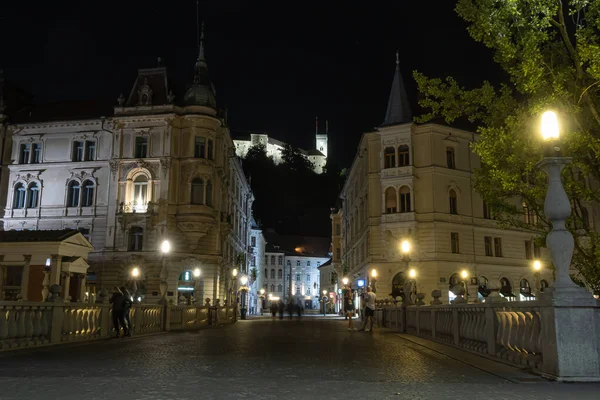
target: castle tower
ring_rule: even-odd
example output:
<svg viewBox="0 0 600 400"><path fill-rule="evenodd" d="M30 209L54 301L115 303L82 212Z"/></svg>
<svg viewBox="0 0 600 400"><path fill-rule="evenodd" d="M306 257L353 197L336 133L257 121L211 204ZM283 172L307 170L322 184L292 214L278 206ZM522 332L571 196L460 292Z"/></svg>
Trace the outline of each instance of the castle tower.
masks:
<svg viewBox="0 0 600 400"><path fill-rule="evenodd" d="M320 134L318 130L318 119L317 117L316 130L316 150L320 151L326 158L328 154L328 121L326 121L326 127L325 134Z"/></svg>

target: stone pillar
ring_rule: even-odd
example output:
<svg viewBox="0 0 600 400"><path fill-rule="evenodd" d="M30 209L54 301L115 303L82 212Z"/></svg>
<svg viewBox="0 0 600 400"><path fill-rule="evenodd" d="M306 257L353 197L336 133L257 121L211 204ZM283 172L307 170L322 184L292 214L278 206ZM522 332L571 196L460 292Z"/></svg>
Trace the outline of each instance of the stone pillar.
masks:
<svg viewBox="0 0 600 400"><path fill-rule="evenodd" d="M64 286L63 298L65 302L67 302L71 301L71 297L69 296L70 290L70 282L71 274L69 273L65 273L64 276L64 283L63 288Z"/></svg>
<svg viewBox="0 0 600 400"><path fill-rule="evenodd" d="M59 285L60 283L60 277L62 266L62 257L58 255L54 254L51 257L50 283L50 286L54 284Z"/></svg>
<svg viewBox="0 0 600 400"><path fill-rule="evenodd" d="M20 292L23 301L27 301L28 299L29 280L30 270L31 255L24 255L25 264L23 267L22 273L21 288Z"/></svg>
<svg viewBox="0 0 600 400"><path fill-rule="evenodd" d="M86 285L86 276L85 274L81 274L78 303L79 302L83 302L85 301Z"/></svg>

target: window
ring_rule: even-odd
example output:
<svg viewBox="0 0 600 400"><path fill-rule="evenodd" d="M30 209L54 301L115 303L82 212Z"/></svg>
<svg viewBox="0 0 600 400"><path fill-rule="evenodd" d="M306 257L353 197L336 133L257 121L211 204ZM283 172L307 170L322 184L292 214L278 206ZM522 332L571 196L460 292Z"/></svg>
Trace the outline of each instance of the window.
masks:
<svg viewBox="0 0 600 400"><path fill-rule="evenodd" d="M491 212L489 208L489 207L486 202L483 202L483 218L486 219L492 219Z"/></svg>
<svg viewBox="0 0 600 400"><path fill-rule="evenodd" d="M300 281L300 274L297 274L296 277L296 281Z"/></svg>
<svg viewBox="0 0 600 400"><path fill-rule="evenodd" d="M311 278L309 273L306 277L306 281L309 282L311 281Z"/></svg>
<svg viewBox="0 0 600 400"><path fill-rule="evenodd" d="M525 243L525 256L527 260L531 260L533 259L532 250L532 242L531 240L527 240L523 243Z"/></svg>
<svg viewBox="0 0 600 400"><path fill-rule="evenodd" d="M458 214L457 197L456 193L452 188L449 192L449 199L450 213L453 214Z"/></svg>
<svg viewBox="0 0 600 400"><path fill-rule="evenodd" d="M265 278L268 278L268 269L266 268L265 267L264 272Z"/></svg>
<svg viewBox="0 0 600 400"><path fill-rule="evenodd" d="M204 182L202 179L198 178L192 181L191 186L191 201L190 199L191 204L196 205L200 205L204 204Z"/></svg>
<svg viewBox="0 0 600 400"><path fill-rule="evenodd" d="M399 162L398 163L400 167L406 166L410 166L409 151L409 147L406 145L402 145L398 147Z"/></svg>
<svg viewBox="0 0 600 400"><path fill-rule="evenodd" d="M275 269L271 269L271 279L275 279Z"/></svg>
<svg viewBox="0 0 600 400"><path fill-rule="evenodd" d="M341 234L341 225L339 224L335 224L335 232L336 236L340 236Z"/></svg>
<svg viewBox="0 0 600 400"><path fill-rule="evenodd" d="M275 292L275 285L273 284L271 284L271 292Z"/></svg>
<svg viewBox="0 0 600 400"><path fill-rule="evenodd" d="M317 267L319 267L321 263L319 262L321 261L317 261Z"/></svg>
<svg viewBox="0 0 600 400"><path fill-rule="evenodd" d="M277 265L281 265L279 266L283 265L283 255L282 257L281 255L277 257Z"/></svg>
<svg viewBox="0 0 600 400"><path fill-rule="evenodd" d="M271 257L271 263L269 264L274 265L275 265L275 257L273 254Z"/></svg>
<svg viewBox="0 0 600 400"><path fill-rule="evenodd" d="M134 205L138 206L142 206L148 203L148 198L147 200L148 192L148 178L144 175L140 175L135 178L133 186L134 186L134 192L133 201Z"/></svg>
<svg viewBox="0 0 600 400"><path fill-rule="evenodd" d="M305 291L306 295L310 295L310 288L306 288Z"/></svg>
<svg viewBox="0 0 600 400"><path fill-rule="evenodd" d="M289 260L287 260L287 266L290 267L291 267L291 261Z"/></svg>
<svg viewBox="0 0 600 400"><path fill-rule="evenodd" d="M400 212L403 213L407 212L411 212L411 201L410 190L407 186L403 186L400 190Z"/></svg>
<svg viewBox="0 0 600 400"><path fill-rule="evenodd" d="M493 256L492 241L492 237L486 236L484 237L485 247L485 255L488 256Z"/></svg>
<svg viewBox="0 0 600 400"><path fill-rule="evenodd" d="M15 186L14 193L13 208L17 209L21 209L25 207L26 191L25 186L21 183L19 183Z"/></svg>
<svg viewBox="0 0 600 400"><path fill-rule="evenodd" d="M213 141L212 139L208 139L207 154L207 158L211 160L213 159L213 151L214 153L213 147L214 149Z"/></svg>
<svg viewBox="0 0 600 400"><path fill-rule="evenodd" d="M458 254L459 252L459 234L455 232L451 232L451 252L455 254Z"/></svg>
<svg viewBox="0 0 600 400"><path fill-rule="evenodd" d="M139 136L135 138L135 157L138 158L146 158L147 156L148 144L148 138Z"/></svg>
<svg viewBox="0 0 600 400"><path fill-rule="evenodd" d="M206 205L208 206L212 206L212 182L211 180L207 180L206 187Z"/></svg>
<svg viewBox="0 0 600 400"><path fill-rule="evenodd" d="M21 144L20 147L19 163L21 164L25 164L29 163L30 159L30 144Z"/></svg>
<svg viewBox="0 0 600 400"><path fill-rule="evenodd" d="M27 199L27 208L34 208L38 207L39 199L39 189L37 183L31 183L28 188Z"/></svg>
<svg viewBox="0 0 600 400"><path fill-rule="evenodd" d="M392 147L386 147L384 151L384 168L394 168L395 166L395 149Z"/></svg>
<svg viewBox="0 0 600 400"><path fill-rule="evenodd" d="M143 248L143 227L139 227L135 226L137 227L131 227L130 229L129 242L128 250L131 251L141 251Z"/></svg>
<svg viewBox="0 0 600 400"><path fill-rule="evenodd" d="M289 281L290 279L290 274L286 274L286 281Z"/></svg>
<svg viewBox="0 0 600 400"><path fill-rule="evenodd" d="M494 246L495 256L498 257L502 257L502 242L501 238L494 238Z"/></svg>
<svg viewBox="0 0 600 400"><path fill-rule="evenodd" d="M197 158L206 158L206 138L201 136L196 136L195 138L194 153L194 157Z"/></svg>
<svg viewBox="0 0 600 400"><path fill-rule="evenodd" d="M341 250L340 248L336 248L336 260L340 260L341 256Z"/></svg>
<svg viewBox="0 0 600 400"><path fill-rule="evenodd" d="M80 186L79 182L75 181L71 181L68 186L68 192L67 207L76 207L79 205L80 193Z"/></svg>
<svg viewBox="0 0 600 400"><path fill-rule="evenodd" d="M309 261L307 261L307 266L309 266L310 268L311 262Z"/></svg>
<svg viewBox="0 0 600 400"><path fill-rule="evenodd" d="M450 147L447 147L446 151L447 167L447 168L451 169L455 169L455 153L454 148Z"/></svg>
<svg viewBox="0 0 600 400"><path fill-rule="evenodd" d="M534 257L536 258L540 258L541 256L541 249L538 244L534 241L533 250L534 248Z"/></svg>
<svg viewBox="0 0 600 400"><path fill-rule="evenodd" d="M37 164L41 162L41 146L39 143L35 143L33 144L32 145L32 156L31 163L33 163Z"/></svg>
<svg viewBox="0 0 600 400"><path fill-rule="evenodd" d="M1 294L0 299L6 301L16 301L18 296L21 291L21 287L23 270L23 266L4 266L0 267L0 271L2 271L2 290Z"/></svg>
<svg viewBox="0 0 600 400"><path fill-rule="evenodd" d="M95 142L93 141L86 141L85 144L85 160L87 161L91 161L95 160Z"/></svg>
<svg viewBox="0 0 600 400"><path fill-rule="evenodd" d="M84 143L81 141L74 141L73 144L73 148L72 161L77 162L85 161L84 160Z"/></svg>
<svg viewBox="0 0 600 400"><path fill-rule="evenodd" d="M386 189L385 193L385 197L386 213L393 213L397 212L397 206L396 189L390 187Z"/></svg>
<svg viewBox="0 0 600 400"><path fill-rule="evenodd" d="M257 237L253 236L251 238L251 245L252 247L256 247L256 238Z"/></svg>
<svg viewBox="0 0 600 400"><path fill-rule="evenodd" d="M280 283L278 286L278 293L282 293L283 291L283 287Z"/></svg>
<svg viewBox="0 0 600 400"><path fill-rule="evenodd" d="M88 180L83 183L83 187L82 206L84 207L88 207L93 205L94 201L94 184L92 181Z"/></svg>
<svg viewBox="0 0 600 400"><path fill-rule="evenodd" d="M256 257L254 256L252 256L251 261L251 266L254 267L256 266Z"/></svg>
<svg viewBox="0 0 600 400"><path fill-rule="evenodd" d="M278 269L278 279L283 279L283 271L282 269Z"/></svg>
<svg viewBox="0 0 600 400"><path fill-rule="evenodd" d="M300 267L300 262L298 259L296 262L296 266L299 267Z"/></svg>

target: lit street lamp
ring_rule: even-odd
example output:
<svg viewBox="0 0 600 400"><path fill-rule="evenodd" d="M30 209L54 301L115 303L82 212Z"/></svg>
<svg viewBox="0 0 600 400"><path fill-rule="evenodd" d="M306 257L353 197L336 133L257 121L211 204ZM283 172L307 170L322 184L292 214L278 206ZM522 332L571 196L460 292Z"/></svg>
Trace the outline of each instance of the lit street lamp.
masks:
<svg viewBox="0 0 600 400"><path fill-rule="evenodd" d="M260 292L259 298L261 299L261 315L262 317L263 313L266 303L265 305L265 289L263 288L261 288L259 292Z"/></svg>
<svg viewBox="0 0 600 400"><path fill-rule="evenodd" d="M345 276L342 280L343 285L346 286L348 285L349 281L350 280L346 277Z"/></svg>
<svg viewBox="0 0 600 400"><path fill-rule="evenodd" d="M200 282L201 272L200 268L196 268L191 272L193 273L194 281L194 297L196 302L198 301L198 297L200 293ZM200 304L202 304L202 300L200 297ZM191 302L191 298L190 296L190 300Z"/></svg>
<svg viewBox="0 0 600 400"><path fill-rule="evenodd" d="M541 262L538 260L534 260L532 264L533 270L534 268L535 286L535 295L536 299L539 299L539 297L541 290L541 286L540 277L542 266Z"/></svg>
<svg viewBox="0 0 600 400"><path fill-rule="evenodd" d="M133 283L134 298L134 302L139 302L141 301L141 297L138 288L137 282L140 276L140 270L138 267L134 267L131 271L131 275Z"/></svg>
<svg viewBox="0 0 600 400"><path fill-rule="evenodd" d="M161 262L160 283L159 285L161 296L159 303L166 305L167 301L166 297L168 292L168 271L166 263L166 258L171 249L171 243L167 240L163 240L160 247L161 255Z"/></svg>
<svg viewBox="0 0 600 400"><path fill-rule="evenodd" d="M322 298L323 304L323 315L326 316L326 304L328 299L327 294L327 290L323 290L322 292L323 296Z"/></svg>
<svg viewBox="0 0 600 400"><path fill-rule="evenodd" d="M245 274L240 277L241 288L240 286L241 296L241 319L245 320L246 318L246 314L247 310L246 305L246 292L248 291L248 287L246 286L248 282L248 278ZM237 270L235 270L236 272L237 274Z"/></svg>

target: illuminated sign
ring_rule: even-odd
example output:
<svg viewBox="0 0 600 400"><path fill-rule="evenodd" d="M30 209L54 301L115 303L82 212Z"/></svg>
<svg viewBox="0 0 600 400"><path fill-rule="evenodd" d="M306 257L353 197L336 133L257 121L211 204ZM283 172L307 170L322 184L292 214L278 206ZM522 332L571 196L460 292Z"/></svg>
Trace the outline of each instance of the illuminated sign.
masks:
<svg viewBox="0 0 600 400"><path fill-rule="evenodd" d="M363 287L365 286L365 280L363 279L358 279L357 282L357 286L362 288Z"/></svg>

